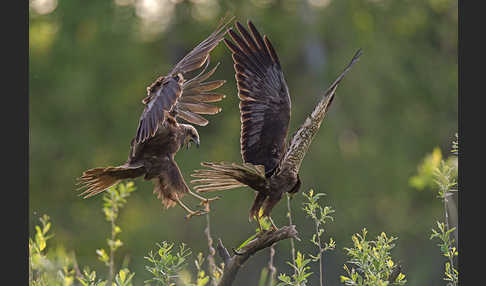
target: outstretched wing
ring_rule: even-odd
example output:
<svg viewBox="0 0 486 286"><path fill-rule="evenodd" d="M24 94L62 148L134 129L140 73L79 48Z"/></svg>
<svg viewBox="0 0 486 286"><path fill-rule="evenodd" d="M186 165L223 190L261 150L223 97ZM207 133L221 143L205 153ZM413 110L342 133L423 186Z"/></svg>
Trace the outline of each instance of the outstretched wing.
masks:
<svg viewBox="0 0 486 286"><path fill-rule="evenodd" d="M148 92L148 97L144 99L143 103L146 105L144 110L140 118L135 139L137 144L141 143L149 138L154 136L157 131L159 123L163 122L167 113L171 111L177 100L181 96L182 92L181 82L171 77L171 78L162 77L147 88Z"/></svg>
<svg viewBox="0 0 486 286"><path fill-rule="evenodd" d="M225 43L232 52L240 102L241 137L240 139L243 161L257 165L263 165L267 174L277 166L285 150L285 141L289 126L291 103L288 89L277 54L266 36L262 37L252 23L248 21L249 32L237 21L236 26L241 36L240 36L230 28L229 34L235 43L225 38Z"/></svg>
<svg viewBox="0 0 486 286"><path fill-rule="evenodd" d="M183 74L199 68L208 60L210 52L216 47L223 38L226 32L224 29L232 19L225 22L222 20L218 28L192 50L180 61L176 65L167 76L159 77L152 85L147 88L147 97L142 101L146 106L140 118L136 134L136 142L139 143L154 135L157 130L159 123L163 122L167 113L171 112L178 99L181 97L183 89ZM196 118L200 120L193 119L193 121L201 122L201 118ZM190 114L185 117L189 118Z"/></svg>
<svg viewBox="0 0 486 286"><path fill-rule="evenodd" d="M328 109L332 102L338 85L355 62L357 62L362 53L362 49L359 49L344 70L326 91L310 115L306 119L304 123L292 137L290 144L282 160L280 167L280 172L285 172L289 171L295 174L298 174L302 161L311 143L314 136L318 131L323 120L327 113Z"/></svg>
<svg viewBox="0 0 486 286"><path fill-rule="evenodd" d="M185 82L182 87L183 91L182 95L177 102L174 109L173 114L193 124L204 126L208 124L208 120L201 116L200 114L218 114L223 109L209 103L218 102L225 98L224 94L212 92L216 89L222 86L226 81L222 80L204 81L213 75L219 65L219 63L208 72L204 73L209 65L210 61L210 57L208 57L205 68L203 70L199 75Z"/></svg>
<svg viewBox="0 0 486 286"><path fill-rule="evenodd" d="M155 181L155 187L153 192L157 195L157 198L161 199L163 204L167 208L174 206L179 199L189 192L189 189L184 179L178 166L173 157L169 157L165 163L164 161L164 166L163 170Z"/></svg>
<svg viewBox="0 0 486 286"><path fill-rule="evenodd" d="M210 53L218 44L224 37L226 33L225 27L232 21L234 17L232 17L228 20L222 19L219 24L215 31L208 36L205 40L200 43L192 50L180 61L176 65L169 74L169 76L176 75L179 73L186 73L202 67Z"/></svg>

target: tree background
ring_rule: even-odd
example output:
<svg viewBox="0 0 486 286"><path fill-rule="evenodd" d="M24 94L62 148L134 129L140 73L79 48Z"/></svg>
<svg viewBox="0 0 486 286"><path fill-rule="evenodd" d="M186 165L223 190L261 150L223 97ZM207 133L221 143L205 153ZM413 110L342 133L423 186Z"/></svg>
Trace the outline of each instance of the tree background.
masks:
<svg viewBox="0 0 486 286"><path fill-rule="evenodd" d="M126 0L82 1L30 0L29 45L29 221L32 229L41 214L47 213L53 220L55 236L50 244L63 244L66 249L75 249L79 265L93 265L102 274L105 268L96 258L95 249L103 247L110 227L103 217L101 195L83 201L76 193L75 179L87 168L122 164L128 155L130 139L135 135L146 87L174 64L214 29L217 23L227 12L244 24L250 18L260 31L270 38L280 58L292 98L291 133L299 127L322 93L341 71L358 48L363 48L364 54L343 81L328 115L310 148L301 168L302 192L312 188L328 195L322 200L336 210L334 222L327 226L327 233L337 241L337 249L324 255L326 285L338 285L346 258L342 247L351 247L351 235L366 227L371 238L382 232L399 237L394 255L401 263L409 285L443 285L442 257L434 242L429 240L430 230L443 215L442 205L431 190L418 191L409 186L409 178L414 175L422 158L437 145L447 154L458 123L457 89L458 85L457 42L458 3L452 0L415 0L401 1L379 0L262 0L240 1L205 0ZM152 183L136 179L137 190L121 213L119 224L123 230L119 236L125 245L117 251L118 264L125 260L136 273L134 281L139 286L150 276L144 268L144 255L162 240L186 242L195 252L207 252L207 242L203 233L205 218L200 216L187 221L181 208L164 209L152 193ZM226 47L222 44L212 52L212 63L222 62L213 78L228 80L220 90L228 96L219 104L224 111L209 117L210 125L199 128L201 147L179 152L176 158L187 181L201 161L241 161L239 141L240 127L237 93L232 60ZM236 246L254 232L257 224L248 222L248 212L255 194L247 188L218 193L224 198L212 204L211 220L213 237L223 237L226 247ZM313 246L308 242L313 232L313 224L305 218L302 209L303 196L299 193L292 201L293 214L302 242L296 242L296 248L311 252ZM237 285L254 285L268 260L268 251L257 255L239 272ZM276 246L275 264L279 272L292 272L285 261L290 260L289 241L283 241ZM274 209L272 216L277 225L287 224L285 198ZM313 275L311 285L317 283L318 275ZM198 202L186 198L192 207Z"/></svg>

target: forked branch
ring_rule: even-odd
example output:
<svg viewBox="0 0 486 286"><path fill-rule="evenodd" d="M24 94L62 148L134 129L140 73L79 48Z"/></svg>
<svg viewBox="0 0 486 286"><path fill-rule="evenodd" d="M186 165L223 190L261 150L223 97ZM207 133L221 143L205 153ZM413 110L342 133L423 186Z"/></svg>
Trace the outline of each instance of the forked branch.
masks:
<svg viewBox="0 0 486 286"><path fill-rule="evenodd" d="M238 252L234 251L234 255L232 257L223 245L221 239L218 240L217 249L218 254L225 264L223 275L218 286L230 286L234 281L239 270L249 258L257 252L271 246L279 241L290 238L297 238L298 233L295 228L295 225L289 225L281 228L275 231L268 231L262 234L241 248Z"/></svg>

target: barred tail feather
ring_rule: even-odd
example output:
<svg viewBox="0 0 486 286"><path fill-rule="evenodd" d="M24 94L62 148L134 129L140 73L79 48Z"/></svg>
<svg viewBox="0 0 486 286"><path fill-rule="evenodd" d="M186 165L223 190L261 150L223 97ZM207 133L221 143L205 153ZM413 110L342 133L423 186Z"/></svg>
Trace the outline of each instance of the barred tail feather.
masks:
<svg viewBox="0 0 486 286"><path fill-rule="evenodd" d="M134 178L139 176L143 174L144 170L142 166L135 166L124 165L116 167L96 168L90 169L84 172L80 178L78 178L78 185L82 185L76 190L81 190L87 188L80 195L85 199L91 197L100 193L104 191L110 187L118 183L122 180L128 178Z"/></svg>
<svg viewBox="0 0 486 286"><path fill-rule="evenodd" d="M264 167L260 165L255 165L247 163L239 164L222 162L218 163L206 162L202 162L201 165L210 169L205 169L195 170L191 176L199 179L191 180L191 183L197 184L194 188L195 191L200 192L208 192L226 190L252 185L252 182L261 183L265 181L265 174Z"/></svg>

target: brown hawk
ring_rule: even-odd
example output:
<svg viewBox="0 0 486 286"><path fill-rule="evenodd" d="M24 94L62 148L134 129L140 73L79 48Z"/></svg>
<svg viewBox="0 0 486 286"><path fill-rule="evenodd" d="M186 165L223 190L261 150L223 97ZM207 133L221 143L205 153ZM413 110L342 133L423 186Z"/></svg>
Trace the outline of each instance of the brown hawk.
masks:
<svg viewBox="0 0 486 286"><path fill-rule="evenodd" d="M290 120L291 102L289 92L278 57L272 45L266 36L262 37L253 24L248 20L249 31L236 21L236 27L240 35L231 29L228 32L233 41L225 39L225 44L232 53L240 103L241 135L240 139L243 164L221 162L217 163L206 162L200 163L209 169L196 170L191 176L198 178L190 181L197 184L194 189L198 192L207 192L230 189L245 186L256 190L256 196L250 211L250 219L257 217L259 211L263 206L263 216L269 217L271 210L280 200L283 193L297 193L301 185L299 171L302 161L332 102L338 85L346 73L361 55L361 48L355 55L349 64L323 95L312 112L293 136L287 144L286 139Z"/></svg>
<svg viewBox="0 0 486 286"><path fill-rule="evenodd" d="M181 118L190 123L202 126L208 125L208 120L199 114L216 114L222 109L209 103L221 101L226 95L211 91L225 84L224 80L205 81L216 71L218 64L206 73L207 68L210 62L210 53L224 37L226 32L225 27L229 21L219 26L212 34L193 49L176 65L168 75L160 77L147 88L147 97L141 102L146 106L141 116L135 137L131 141L128 159L125 164L116 167L96 168L85 171L79 179L81 185L80 189L87 188L80 194L87 198L102 192L108 188L124 179L132 179L142 176L146 180L152 180L155 185L154 192L166 208L179 204L183 208L189 213L187 217L204 214L209 210L209 201L217 198L207 199L192 192L187 185L174 158L179 149L185 145L188 149L192 141L199 147L200 141L199 136L195 127L189 124L178 123L176 118ZM180 200L185 194L190 194L201 200L206 207L205 211L194 211L189 208ZM202 67L206 63L204 69L196 76L188 80L184 79L183 74Z"/></svg>

